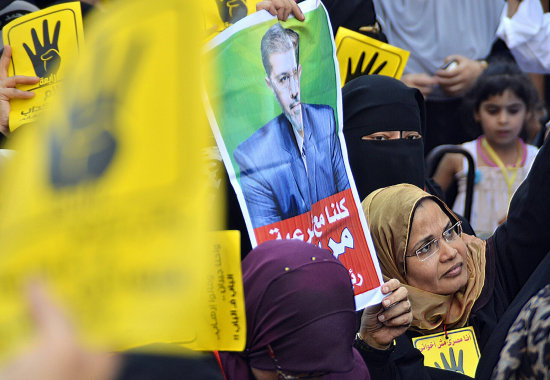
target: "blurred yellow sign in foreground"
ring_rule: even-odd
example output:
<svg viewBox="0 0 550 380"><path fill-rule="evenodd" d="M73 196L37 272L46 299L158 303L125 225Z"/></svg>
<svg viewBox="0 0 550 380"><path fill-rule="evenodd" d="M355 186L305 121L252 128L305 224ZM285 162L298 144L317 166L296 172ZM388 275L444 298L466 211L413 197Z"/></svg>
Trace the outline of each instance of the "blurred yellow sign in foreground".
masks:
<svg viewBox="0 0 550 380"><path fill-rule="evenodd" d="M220 205L212 208L205 160L201 160L201 150L210 140L200 97L200 43L198 10L191 3L178 0L164 0L152 6L148 0L115 3L109 12L90 19L89 48L76 68L67 78L59 99L51 108L39 128L27 128L18 137L15 160L7 168L0 182L0 303L0 353L5 354L29 336L29 325L21 291L30 277L43 278L51 294L64 306L84 341L95 346L118 350L155 343L175 343L207 349L241 350L245 343L245 321L238 249L238 240L223 240L220 250L233 253L221 261L212 247L217 243L207 234L221 218ZM223 333L213 334L212 318L204 316L215 306L226 311L228 306L210 298L210 287L220 283L219 270L229 275L223 277L224 286L235 291L227 301L236 312L219 312L217 328ZM235 313L239 322L239 331L234 329Z"/></svg>
<svg viewBox="0 0 550 380"><path fill-rule="evenodd" d="M337 31L335 39L340 72L341 82L342 86L351 80L361 75L370 75L375 74L389 76L398 79L400 79L409 56L409 52L354 31L341 27Z"/></svg>
<svg viewBox="0 0 550 380"><path fill-rule="evenodd" d="M36 121L44 110L49 107L59 90L68 68L82 51L84 42L80 2L71 2L46 8L15 19L5 26L2 31L4 44L12 46L12 58L8 72L9 76L15 75L36 76L41 78L39 83L32 85L18 85L20 89L34 92L35 96L31 99L14 99L10 101L10 108L9 124L11 132L23 124Z"/></svg>

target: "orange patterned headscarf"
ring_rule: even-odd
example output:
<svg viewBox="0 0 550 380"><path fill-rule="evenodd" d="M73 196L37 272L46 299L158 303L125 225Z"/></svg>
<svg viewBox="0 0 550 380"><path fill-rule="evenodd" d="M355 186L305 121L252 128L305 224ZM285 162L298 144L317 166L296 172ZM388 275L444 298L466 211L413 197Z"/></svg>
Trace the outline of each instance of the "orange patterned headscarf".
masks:
<svg viewBox="0 0 550 380"><path fill-rule="evenodd" d="M430 199L436 202L452 221L459 220L452 212L440 199L425 192L416 186L408 184L401 184L380 189L373 192L361 203L367 219L385 281L395 278L405 285L409 292L409 299L412 305L413 317L411 328L425 334L441 331L446 324L448 328L458 328L466 325L473 305L481 293L485 278L485 242L477 238L464 234L462 238L466 244L468 253L467 258L468 280L466 287L451 295L442 295L433 293L426 289L421 289L408 285L405 269L405 256L416 207L425 199Z"/></svg>

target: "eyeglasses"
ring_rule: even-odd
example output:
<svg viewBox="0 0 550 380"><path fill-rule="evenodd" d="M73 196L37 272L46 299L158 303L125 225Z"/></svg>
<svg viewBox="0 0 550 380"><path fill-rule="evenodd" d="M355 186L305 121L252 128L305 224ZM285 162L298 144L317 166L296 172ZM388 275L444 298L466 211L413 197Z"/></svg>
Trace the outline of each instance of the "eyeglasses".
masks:
<svg viewBox="0 0 550 380"><path fill-rule="evenodd" d="M405 257L412 257L415 255L418 257L419 261L424 261L428 259L432 256L439 251L439 237L436 237L423 245L414 252L414 254L409 255L405 255ZM452 242L460 238L462 234L462 230L461 221L459 221L447 229L442 233L442 238L448 243Z"/></svg>
<svg viewBox="0 0 550 380"><path fill-rule="evenodd" d="M307 379L321 377L328 374L330 372L323 372L319 371L300 374L290 374L287 372L283 371L278 362L276 358L273 350L271 345L267 345L268 352L270 357L271 358L276 369L277 374L280 379L284 380Z"/></svg>

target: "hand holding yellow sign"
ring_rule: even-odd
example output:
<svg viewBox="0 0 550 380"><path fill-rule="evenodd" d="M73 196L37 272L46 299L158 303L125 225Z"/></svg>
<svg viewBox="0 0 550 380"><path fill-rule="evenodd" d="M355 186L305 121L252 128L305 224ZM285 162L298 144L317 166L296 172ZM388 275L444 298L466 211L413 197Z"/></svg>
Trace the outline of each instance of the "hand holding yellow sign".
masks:
<svg viewBox="0 0 550 380"><path fill-rule="evenodd" d="M11 104L9 127L11 131L26 123L33 122L48 105L58 91L68 66L81 52L83 45L83 35L81 11L79 2L73 2L54 6L20 17L12 21L3 28L3 35L4 43L11 46L12 52L12 60L8 72L8 76L19 76L40 77L39 83L20 82L18 88L36 93L33 99L12 99Z"/></svg>

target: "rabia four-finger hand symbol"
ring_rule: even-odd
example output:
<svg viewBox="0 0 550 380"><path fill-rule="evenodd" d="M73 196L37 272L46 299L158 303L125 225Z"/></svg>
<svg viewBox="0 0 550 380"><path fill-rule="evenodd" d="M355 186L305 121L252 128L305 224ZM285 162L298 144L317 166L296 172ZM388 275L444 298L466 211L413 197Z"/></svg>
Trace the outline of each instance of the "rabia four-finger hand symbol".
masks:
<svg viewBox="0 0 550 380"><path fill-rule="evenodd" d="M382 69L386 66L387 62L386 60L381 63L373 70L373 67L377 60L379 55L378 52L374 53L367 65L363 70L363 64L365 57L365 52L362 52L360 57L354 70L352 72L352 65L351 58L348 58L348 62L347 73L346 77L345 82L346 83L360 76L365 75L374 75L379 74Z"/></svg>
<svg viewBox="0 0 550 380"><path fill-rule="evenodd" d="M48 77L52 74L56 74L59 68L60 62L60 57L58 45L58 42L60 30L60 20L56 23L54 31L53 38L50 40L48 21L44 19L43 24L43 43L40 42L36 31L33 27L31 30L31 34L34 46L34 53L25 42L23 45L32 63L37 76L43 78Z"/></svg>
<svg viewBox="0 0 550 380"><path fill-rule="evenodd" d="M451 346L449 349L449 362L443 353L440 353L441 358L443 367L437 362L433 362L437 368L454 371L454 372L458 372L464 374L463 357L463 351L461 348L459 351L458 362L455 357L453 348Z"/></svg>

